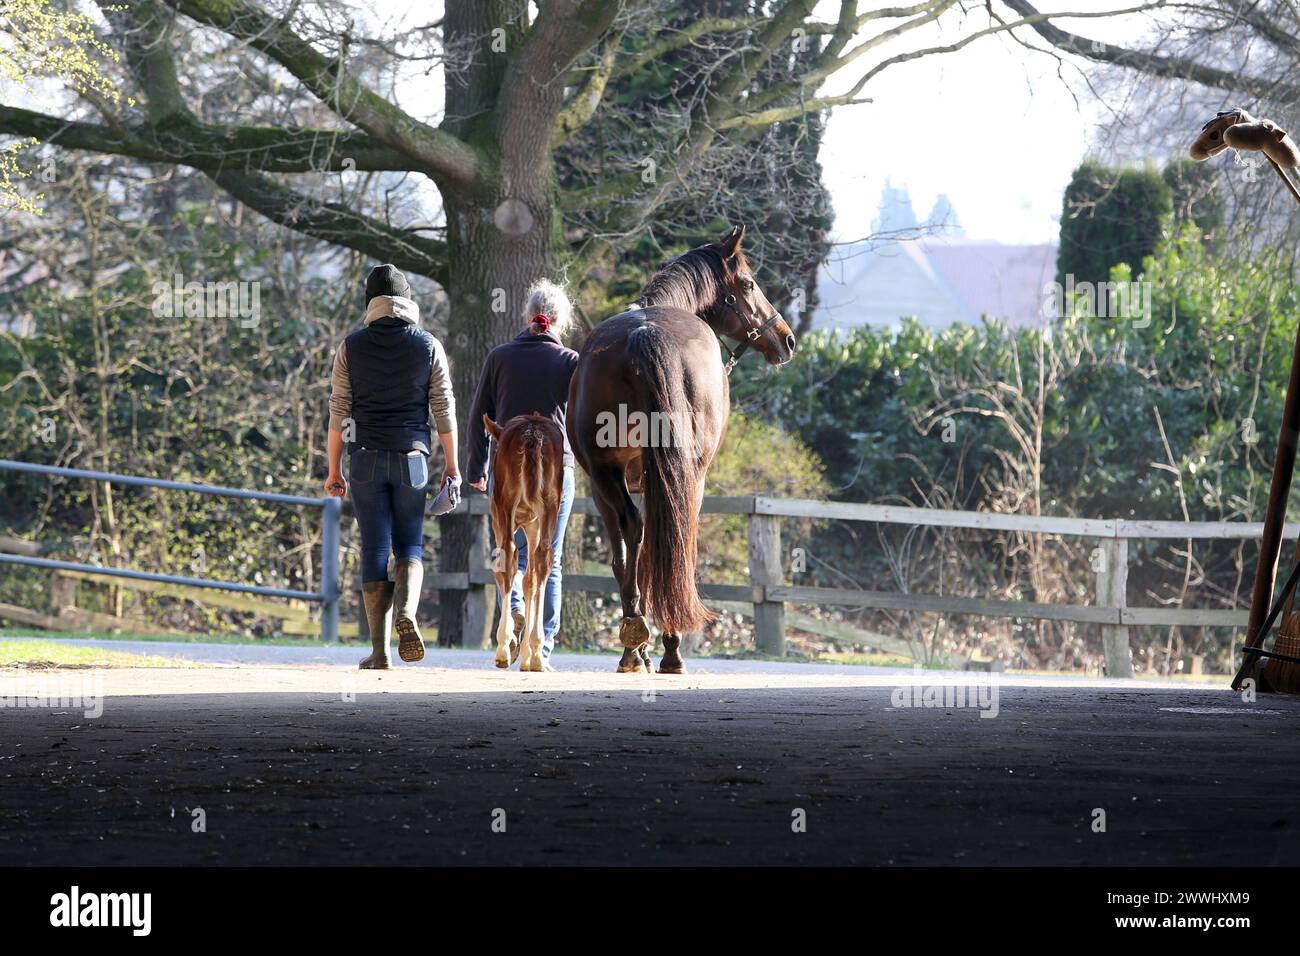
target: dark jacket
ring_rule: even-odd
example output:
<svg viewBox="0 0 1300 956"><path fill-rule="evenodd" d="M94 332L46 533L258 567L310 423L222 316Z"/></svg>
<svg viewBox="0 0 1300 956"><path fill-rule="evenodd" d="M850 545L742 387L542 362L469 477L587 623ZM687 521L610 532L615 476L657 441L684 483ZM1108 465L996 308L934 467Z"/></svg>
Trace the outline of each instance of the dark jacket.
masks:
<svg viewBox="0 0 1300 956"><path fill-rule="evenodd" d="M565 431L566 413L570 381L578 360L578 354L563 345L554 333L535 334L527 329L513 340L490 351L484 365L467 426L469 453L466 481L472 483L486 477L490 442L481 417L486 414L502 426L513 417L536 412L556 422L565 436L564 466L573 467L574 460Z"/></svg>
<svg viewBox="0 0 1300 956"><path fill-rule="evenodd" d="M438 432L452 432L455 427L455 409L448 366L443 348L434 336L418 327L418 306L406 297L377 296L369 302L363 328L348 336L335 355L330 402L330 427L346 432L350 452L357 447L391 451L431 450L430 417L434 419Z"/></svg>

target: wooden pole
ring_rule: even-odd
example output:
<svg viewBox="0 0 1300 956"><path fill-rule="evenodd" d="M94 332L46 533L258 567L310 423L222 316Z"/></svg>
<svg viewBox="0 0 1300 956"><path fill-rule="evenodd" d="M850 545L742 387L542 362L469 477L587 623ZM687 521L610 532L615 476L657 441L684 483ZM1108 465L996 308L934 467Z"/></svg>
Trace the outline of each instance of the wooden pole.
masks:
<svg viewBox="0 0 1300 956"><path fill-rule="evenodd" d="M749 518L748 551L751 581L763 590L763 600L753 602L753 613L757 649L766 654L783 657L785 651L785 608L783 602L767 600L766 588L783 584L783 576L779 517L769 515L751 514Z"/></svg>
<svg viewBox="0 0 1300 956"><path fill-rule="evenodd" d="M1300 328L1298 328L1289 376L1268 501L1265 514L1247 628L1245 648L1257 647L1264 637L1260 628L1271 606L1288 500L1292 483L1297 449L1297 436L1300 431ZM1239 690L1249 666L1244 660L1232 682L1232 689ZM1255 669L1253 661L1248 669Z"/></svg>
<svg viewBox="0 0 1300 956"><path fill-rule="evenodd" d="M1122 612L1127 606L1126 596L1128 572L1128 539L1114 538L1101 542L1102 560L1101 570L1097 573L1096 588L1097 605L1114 608ZM1105 676L1116 678L1133 678L1133 668L1129 629L1127 625L1122 624L1102 625L1105 672Z"/></svg>
<svg viewBox="0 0 1300 956"><path fill-rule="evenodd" d="M1279 176L1285 184L1295 200L1300 204L1300 193L1295 184L1280 165L1270 157L1267 157L1269 161Z"/></svg>

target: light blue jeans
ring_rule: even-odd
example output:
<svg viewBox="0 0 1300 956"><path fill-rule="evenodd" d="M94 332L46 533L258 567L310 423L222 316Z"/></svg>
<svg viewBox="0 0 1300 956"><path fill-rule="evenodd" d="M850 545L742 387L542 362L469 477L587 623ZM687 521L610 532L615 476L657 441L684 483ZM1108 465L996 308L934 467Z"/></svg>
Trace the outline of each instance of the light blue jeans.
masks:
<svg viewBox="0 0 1300 956"><path fill-rule="evenodd" d="M554 647L556 636L560 628L562 596L562 552L564 539L575 493L574 467L565 467L556 532L552 545L552 568L545 585L544 604L542 657L548 659ZM518 569L511 589L510 604L512 612L523 612L523 572L527 566L527 543L522 529L515 532L515 541L519 556Z"/></svg>

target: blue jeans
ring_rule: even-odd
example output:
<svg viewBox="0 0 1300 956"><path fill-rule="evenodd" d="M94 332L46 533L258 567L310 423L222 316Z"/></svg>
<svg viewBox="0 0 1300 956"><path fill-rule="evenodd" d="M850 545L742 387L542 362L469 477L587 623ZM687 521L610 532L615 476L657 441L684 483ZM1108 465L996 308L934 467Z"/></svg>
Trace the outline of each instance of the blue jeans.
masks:
<svg viewBox="0 0 1300 956"><path fill-rule="evenodd" d="M574 467L567 467L563 469L564 475L555 537L552 543L552 568L545 585L544 604L542 657L547 660L553 650L561 621L562 587L562 553L563 543L575 493ZM515 532L515 541L518 552L518 572L514 579L510 596L511 611L523 611L523 572L527 566L527 543L522 529Z"/></svg>
<svg viewBox="0 0 1300 956"><path fill-rule="evenodd" d="M349 483L361 538L360 563L363 583L387 580L390 551L398 558L423 558L423 531L428 473L428 457L418 452L408 453L357 448L349 456Z"/></svg>

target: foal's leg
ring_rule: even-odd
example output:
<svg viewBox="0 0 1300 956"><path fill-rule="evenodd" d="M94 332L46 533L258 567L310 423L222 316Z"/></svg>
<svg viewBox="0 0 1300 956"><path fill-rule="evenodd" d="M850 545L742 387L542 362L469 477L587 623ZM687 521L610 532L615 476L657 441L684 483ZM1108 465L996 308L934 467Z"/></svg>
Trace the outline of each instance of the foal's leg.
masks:
<svg viewBox="0 0 1300 956"><path fill-rule="evenodd" d="M529 553L538 556L536 564L530 564L529 572L532 578L531 601L528 638L532 658L531 662L533 671L545 671L547 667L543 655L546 582L551 568L551 550L549 542L543 534L538 534L537 550Z"/></svg>
<svg viewBox="0 0 1300 956"><path fill-rule="evenodd" d="M640 513L627 491L622 470L612 465L591 469L592 491L610 539L613 571L619 584L624 617L620 626L620 639L625 651L617 668L620 673L652 669L643 650L651 637L643 615L637 573L643 529Z"/></svg>
<svg viewBox="0 0 1300 956"><path fill-rule="evenodd" d="M513 618L510 612L510 595L516 571L517 559L513 531L513 516L497 515L497 510L493 509L492 519L493 531L497 541L497 548L493 555L493 567L500 597L500 612L497 633L497 647L494 664L499 668L508 668L518 653L517 639L513 633Z"/></svg>
<svg viewBox="0 0 1300 956"><path fill-rule="evenodd" d="M539 581L540 559L542 549L539 531L540 523L535 519L524 526L529 561L523 577L523 609L525 620L524 630L521 637L522 645L520 671L543 671L541 655L541 607L539 599L544 593Z"/></svg>

